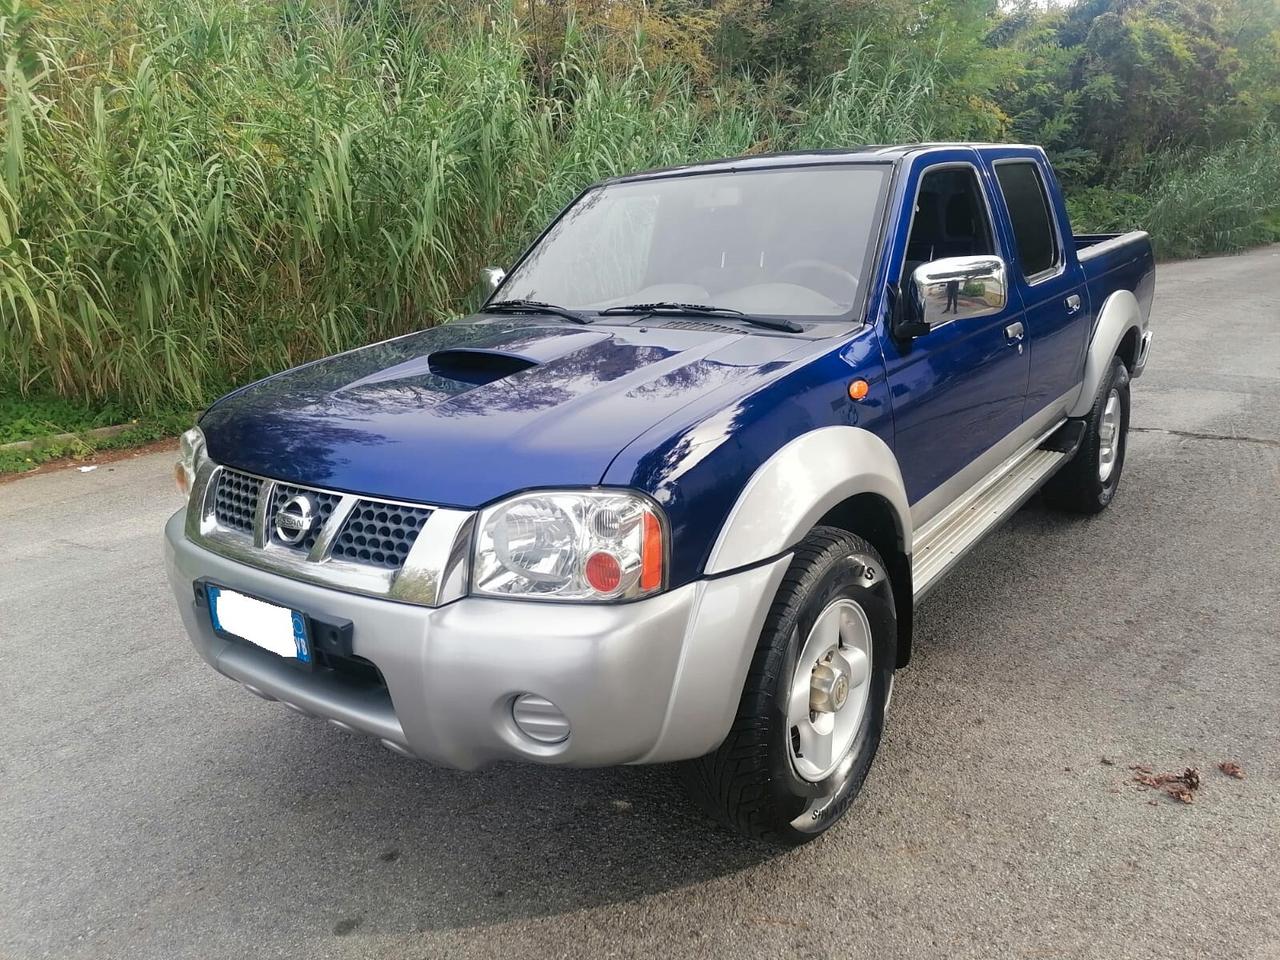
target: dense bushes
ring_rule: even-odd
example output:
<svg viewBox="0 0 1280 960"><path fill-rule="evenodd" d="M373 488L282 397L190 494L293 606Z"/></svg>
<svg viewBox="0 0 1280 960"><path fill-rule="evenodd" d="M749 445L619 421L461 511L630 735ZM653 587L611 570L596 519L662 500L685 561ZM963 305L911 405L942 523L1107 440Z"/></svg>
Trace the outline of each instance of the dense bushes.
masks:
<svg viewBox="0 0 1280 960"><path fill-rule="evenodd" d="M1074 227L1079 232L1124 230L1139 227L1150 232L1159 256L1166 259L1192 257L1235 251L1280 239L1280 137L1265 131L1247 140L1235 142L1203 155L1163 155L1136 169L1120 186L1083 188L1070 192L1068 202Z"/></svg>
<svg viewBox="0 0 1280 960"><path fill-rule="evenodd" d="M1015 133L1038 108L1031 88L1016 85L1010 62L1043 54L1045 38L1021 24L987 67L974 47L988 41L958 33L956 11L976 4L922 4L918 9L948 29L923 42L882 11L863 33L809 37L804 70L768 72L784 26L732 23L725 12L752 6L684 4L684 13L663 18L660 3L616 27L626 4L584 5L584 19L529 20L534 8L357 0L62 0L37 7L26 0L0 0L4 167L0 172L0 390L45 392L138 405L199 405L223 388L267 371L445 319L466 307L480 265L507 260L552 213L587 182L622 170L769 149ZM1269 238L1268 208L1280 195L1280 148L1266 134L1208 153L1191 142L1173 159L1137 164L1127 182L1100 177L1098 161L1064 149L1066 134L1056 140L1084 228L1149 226L1165 256L1234 248Z"/></svg>
<svg viewBox="0 0 1280 960"><path fill-rule="evenodd" d="M1241 142L1211 153L1200 159L1177 164L1155 180L1150 202L1140 210L1141 222L1150 232L1162 257L1194 257L1216 252L1229 252L1280 239L1280 140L1274 137Z"/></svg>

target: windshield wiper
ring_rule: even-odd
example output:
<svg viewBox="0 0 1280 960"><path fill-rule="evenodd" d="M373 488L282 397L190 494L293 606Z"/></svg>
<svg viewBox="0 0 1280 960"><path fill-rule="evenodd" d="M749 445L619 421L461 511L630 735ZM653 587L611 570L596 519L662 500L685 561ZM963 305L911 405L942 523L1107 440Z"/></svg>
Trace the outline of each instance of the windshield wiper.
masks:
<svg viewBox="0 0 1280 960"><path fill-rule="evenodd" d="M790 319L751 315L732 308L677 302L661 301L657 302L614 306L599 311L601 315L632 314L648 313L659 314L677 314L721 317L738 320L760 327L788 332L802 332L804 327Z"/></svg>
<svg viewBox="0 0 1280 960"><path fill-rule="evenodd" d="M555 315L579 324L590 324L590 320L581 314L565 307L539 301L526 299L510 299L498 301L484 305L479 312L501 314L538 313Z"/></svg>

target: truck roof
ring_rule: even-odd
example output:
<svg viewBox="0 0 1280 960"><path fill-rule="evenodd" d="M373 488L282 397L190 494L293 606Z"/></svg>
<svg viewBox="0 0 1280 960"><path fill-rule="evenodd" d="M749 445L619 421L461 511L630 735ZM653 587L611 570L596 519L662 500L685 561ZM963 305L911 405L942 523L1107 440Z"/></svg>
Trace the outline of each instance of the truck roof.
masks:
<svg viewBox="0 0 1280 960"><path fill-rule="evenodd" d="M754 154L644 170L605 179L602 183L616 183L672 175L685 175L786 166L805 166L825 163L856 162L896 162L911 154L933 150L961 148L1024 147L1029 145L1019 144L999 144L987 142L921 142L908 144L886 145L882 144Z"/></svg>

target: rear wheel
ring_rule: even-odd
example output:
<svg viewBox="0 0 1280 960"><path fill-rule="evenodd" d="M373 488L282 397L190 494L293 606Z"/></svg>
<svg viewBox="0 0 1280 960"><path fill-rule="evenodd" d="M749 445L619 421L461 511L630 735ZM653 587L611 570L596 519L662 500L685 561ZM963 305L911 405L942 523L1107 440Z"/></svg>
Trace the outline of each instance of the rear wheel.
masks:
<svg viewBox="0 0 1280 960"><path fill-rule="evenodd" d="M793 846L816 838L838 821L859 791L878 747L896 659L896 620L887 569L875 549L863 539L834 528L817 528L800 544L771 609L758 644L735 721L726 740L714 753L684 765L685 779L695 799L716 819L749 836Z"/></svg>
<svg viewBox="0 0 1280 960"><path fill-rule="evenodd" d="M1124 465L1130 414L1130 377L1124 362L1117 356L1101 385L1093 407L1086 419L1086 432L1080 447L1070 462L1053 476L1044 488L1045 501L1056 508L1076 513L1095 514L1106 508L1116 494Z"/></svg>

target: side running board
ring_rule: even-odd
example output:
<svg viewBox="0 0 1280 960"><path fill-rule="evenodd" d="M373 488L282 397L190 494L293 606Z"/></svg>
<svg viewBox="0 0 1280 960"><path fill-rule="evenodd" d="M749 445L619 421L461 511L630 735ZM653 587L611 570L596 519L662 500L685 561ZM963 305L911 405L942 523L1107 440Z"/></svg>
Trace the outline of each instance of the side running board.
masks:
<svg viewBox="0 0 1280 960"><path fill-rule="evenodd" d="M1079 445L1084 433L1071 421L1067 421L1021 450L919 531L912 559L913 596L917 603L988 533L1011 515L1055 472L1069 460Z"/></svg>

